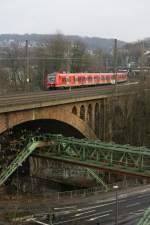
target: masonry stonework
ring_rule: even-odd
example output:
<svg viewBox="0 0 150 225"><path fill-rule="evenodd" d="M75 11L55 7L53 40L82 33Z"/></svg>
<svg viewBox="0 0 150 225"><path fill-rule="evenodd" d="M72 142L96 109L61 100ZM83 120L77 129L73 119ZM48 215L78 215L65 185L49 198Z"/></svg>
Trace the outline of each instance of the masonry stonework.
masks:
<svg viewBox="0 0 150 225"><path fill-rule="evenodd" d="M128 143L123 136L125 136L124 133L131 129L129 122L133 119L133 108L135 111L135 103L136 95L135 97L128 95L123 96L118 96L114 98L111 96L99 99L91 100L82 102L66 103L61 105L51 106L47 106L36 108L23 110L4 112L6 113L0 113L0 134L7 130L25 122L45 119L56 120L67 124L79 131L84 137L93 139L98 138L104 141L116 141L119 136L121 142L122 141Z"/></svg>

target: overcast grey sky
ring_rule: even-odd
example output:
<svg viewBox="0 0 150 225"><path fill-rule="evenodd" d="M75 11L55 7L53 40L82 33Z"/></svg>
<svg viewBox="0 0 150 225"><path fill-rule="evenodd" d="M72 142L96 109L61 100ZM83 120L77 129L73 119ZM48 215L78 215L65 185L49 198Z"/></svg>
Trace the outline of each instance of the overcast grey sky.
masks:
<svg viewBox="0 0 150 225"><path fill-rule="evenodd" d="M150 22L150 0L0 0L0 34L5 33L48 33L52 34L58 31L64 34L73 35L89 36L92 37L94 36L108 38L115 38L126 41L135 41L146 37L150 37L150 30L149 26Z"/></svg>

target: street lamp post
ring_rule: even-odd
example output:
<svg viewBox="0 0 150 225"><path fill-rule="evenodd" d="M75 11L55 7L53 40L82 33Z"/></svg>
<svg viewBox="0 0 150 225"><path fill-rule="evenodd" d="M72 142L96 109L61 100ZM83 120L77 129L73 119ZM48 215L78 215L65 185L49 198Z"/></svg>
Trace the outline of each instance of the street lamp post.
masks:
<svg viewBox="0 0 150 225"><path fill-rule="evenodd" d="M116 206L115 219L115 225L118 225L118 187L119 189L118 185L114 185L113 188L116 192Z"/></svg>
<svg viewBox="0 0 150 225"><path fill-rule="evenodd" d="M30 74L29 63L29 51L28 44L28 40L26 40L25 50L27 51L25 52L26 58L26 79L25 83L26 81L25 86L25 88L28 92L30 89L30 76L29 72Z"/></svg>

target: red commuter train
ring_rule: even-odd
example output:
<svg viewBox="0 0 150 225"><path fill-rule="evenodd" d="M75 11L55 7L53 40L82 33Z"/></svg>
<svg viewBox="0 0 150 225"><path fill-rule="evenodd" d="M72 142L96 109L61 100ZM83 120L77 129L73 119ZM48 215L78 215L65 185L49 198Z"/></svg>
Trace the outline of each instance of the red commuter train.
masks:
<svg viewBox="0 0 150 225"><path fill-rule="evenodd" d="M128 80L128 76L127 72L122 72L114 74L115 73L63 73L55 72L50 74L46 73L44 75L44 89L57 89L66 88L75 87L92 86L97 85L112 84L124 82Z"/></svg>

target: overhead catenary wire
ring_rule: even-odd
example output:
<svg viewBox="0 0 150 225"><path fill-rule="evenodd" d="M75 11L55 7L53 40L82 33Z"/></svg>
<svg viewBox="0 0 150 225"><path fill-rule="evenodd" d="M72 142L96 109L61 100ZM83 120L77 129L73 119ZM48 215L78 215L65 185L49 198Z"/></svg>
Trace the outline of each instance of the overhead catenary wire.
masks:
<svg viewBox="0 0 150 225"><path fill-rule="evenodd" d="M89 60L88 58L84 57L77 58L69 57L30 57L31 60L34 59L51 60L62 60L63 59L68 60L72 59L70 60L82 60L80 59L84 60L82 59ZM26 57L0 57L0 60L11 60L9 59L15 60L19 60L17 59L21 60L25 60L28 58Z"/></svg>

